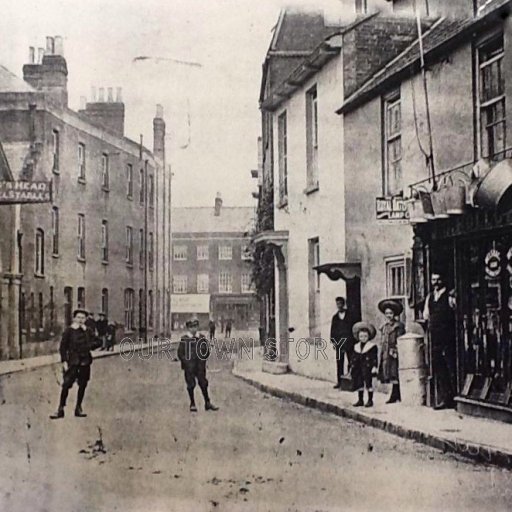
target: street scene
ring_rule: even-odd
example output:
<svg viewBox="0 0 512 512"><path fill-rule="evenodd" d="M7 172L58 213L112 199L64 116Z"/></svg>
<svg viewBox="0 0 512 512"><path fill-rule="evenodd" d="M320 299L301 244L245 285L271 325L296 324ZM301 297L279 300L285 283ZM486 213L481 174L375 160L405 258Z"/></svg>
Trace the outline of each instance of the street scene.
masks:
<svg viewBox="0 0 512 512"><path fill-rule="evenodd" d="M507 125L512 115L512 0L173 0L68 2L24 0L2 8L0 67L0 511L195 511L307 512L391 510L430 511L512 510L512 444L512 143Z"/></svg>

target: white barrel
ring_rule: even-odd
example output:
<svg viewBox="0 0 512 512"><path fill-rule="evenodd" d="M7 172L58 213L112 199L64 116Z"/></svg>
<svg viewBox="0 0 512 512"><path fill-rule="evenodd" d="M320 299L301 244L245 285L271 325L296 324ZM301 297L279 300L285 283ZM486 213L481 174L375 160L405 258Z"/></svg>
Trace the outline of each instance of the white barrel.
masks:
<svg viewBox="0 0 512 512"><path fill-rule="evenodd" d="M426 401L426 391L428 372L425 357L425 351L424 336L409 332L398 338L399 368L399 375L401 395L401 402L405 405L425 405Z"/></svg>

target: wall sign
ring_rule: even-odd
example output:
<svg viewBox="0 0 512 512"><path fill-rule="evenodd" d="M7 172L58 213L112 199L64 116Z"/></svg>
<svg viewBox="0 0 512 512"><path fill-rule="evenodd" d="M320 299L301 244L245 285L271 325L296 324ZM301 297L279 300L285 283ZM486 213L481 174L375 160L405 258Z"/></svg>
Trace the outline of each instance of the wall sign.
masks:
<svg viewBox="0 0 512 512"><path fill-rule="evenodd" d="M36 181L23 181L15 180L13 181L0 181L0 204L20 204L43 203L51 202L52 198L52 182Z"/></svg>
<svg viewBox="0 0 512 512"><path fill-rule="evenodd" d="M404 198L400 196L397 196L389 198L376 197L376 218L378 223L389 223L406 224L408 223L409 215L406 202Z"/></svg>

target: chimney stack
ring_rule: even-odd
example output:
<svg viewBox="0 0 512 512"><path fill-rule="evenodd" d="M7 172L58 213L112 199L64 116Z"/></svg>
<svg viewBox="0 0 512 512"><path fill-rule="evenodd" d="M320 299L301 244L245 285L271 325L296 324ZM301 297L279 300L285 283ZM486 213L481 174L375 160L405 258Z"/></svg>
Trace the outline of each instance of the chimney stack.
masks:
<svg viewBox="0 0 512 512"><path fill-rule="evenodd" d="M162 161L165 166L165 147L166 127L165 122L163 118L163 106L159 104L156 107L156 114L153 120L153 151L154 155Z"/></svg>
<svg viewBox="0 0 512 512"><path fill-rule="evenodd" d="M45 51L43 47L39 47L38 50L37 60L37 64L42 64L43 56L44 58Z"/></svg>
<svg viewBox="0 0 512 512"><path fill-rule="evenodd" d="M107 101L105 101L105 87L99 87L99 98L96 97L96 87L91 86L91 102L87 102L78 112L88 119L92 123L105 129L118 136L124 136L125 107L121 100L121 88L117 87L117 98L114 102L114 87L107 87Z"/></svg>
<svg viewBox="0 0 512 512"><path fill-rule="evenodd" d="M216 216L220 216L221 212L222 204L223 203L220 192L218 192L215 199L215 210L214 215Z"/></svg>
<svg viewBox="0 0 512 512"><path fill-rule="evenodd" d="M31 46L29 48L29 64L35 64L35 58L36 56L35 51L35 47Z"/></svg>

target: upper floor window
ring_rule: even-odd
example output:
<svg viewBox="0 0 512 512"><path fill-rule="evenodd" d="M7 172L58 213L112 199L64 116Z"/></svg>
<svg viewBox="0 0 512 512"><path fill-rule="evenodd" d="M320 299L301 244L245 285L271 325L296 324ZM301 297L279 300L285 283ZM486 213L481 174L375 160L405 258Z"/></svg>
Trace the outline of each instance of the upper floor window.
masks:
<svg viewBox="0 0 512 512"><path fill-rule="evenodd" d="M198 245L197 248L197 260L208 260L209 258L209 246L207 245Z"/></svg>
<svg viewBox="0 0 512 512"><path fill-rule="evenodd" d="M109 300L108 290L107 288L103 288L101 294L101 312L105 314L106 317L108 317L109 305Z"/></svg>
<svg viewBox="0 0 512 512"><path fill-rule="evenodd" d="M59 253L59 209L55 205L52 209L52 254L56 257Z"/></svg>
<svg viewBox="0 0 512 512"><path fill-rule="evenodd" d="M60 146L60 135L58 130L53 130L52 133L52 169L54 173L59 173L59 168Z"/></svg>
<svg viewBox="0 0 512 512"><path fill-rule="evenodd" d="M480 156L491 158L505 149L506 141L505 89L503 67L504 47L503 34L500 35L481 45L478 49L478 65L479 73L478 86L479 90L477 107L479 115L480 129Z"/></svg>
<svg viewBox="0 0 512 512"><path fill-rule="evenodd" d="M78 214L77 237L77 257L81 260L85 260L85 251L86 235L85 214Z"/></svg>
<svg viewBox="0 0 512 512"><path fill-rule="evenodd" d="M400 91L396 91L384 99L384 143L383 147L384 151L384 196L394 196L403 193L402 156L401 125L401 106Z"/></svg>
<svg viewBox="0 0 512 512"><path fill-rule="evenodd" d="M186 245L174 245L173 250L173 259L179 261L183 261L187 260L187 253L188 253Z"/></svg>
<svg viewBox="0 0 512 512"><path fill-rule="evenodd" d="M306 134L307 168L307 189L311 190L318 187L318 107L317 88L315 86L306 93Z"/></svg>
<svg viewBox="0 0 512 512"><path fill-rule="evenodd" d="M81 181L85 181L86 175L86 171L85 146L83 143L79 143L78 146L78 180Z"/></svg>
<svg viewBox="0 0 512 512"><path fill-rule="evenodd" d="M247 273L245 273L241 275L241 292L244 293L250 293L252 290L252 286L251 275Z"/></svg>
<svg viewBox="0 0 512 512"><path fill-rule="evenodd" d="M233 289L232 288L232 277L231 273L227 272L220 272L219 277L219 293L232 293Z"/></svg>
<svg viewBox="0 0 512 512"><path fill-rule="evenodd" d="M133 289L127 288L129 289L125 289L124 296L124 327L125 331L133 331L135 327L134 316L134 307L135 297L134 299L135 294Z"/></svg>
<svg viewBox="0 0 512 512"><path fill-rule="evenodd" d="M141 228L139 231L139 268L142 269L144 268L145 248L144 231L145 230Z"/></svg>
<svg viewBox="0 0 512 512"><path fill-rule="evenodd" d="M148 194L149 198L148 199L149 205L150 207L154 207L155 201L155 196L154 191L155 193L154 182L154 177L151 173L148 177Z"/></svg>
<svg viewBox="0 0 512 512"><path fill-rule="evenodd" d="M197 293L209 293L209 275L207 274L198 274L197 277Z"/></svg>
<svg viewBox="0 0 512 512"><path fill-rule="evenodd" d="M37 228L35 234L35 274L40 276L44 275L45 268L44 253L44 230Z"/></svg>
<svg viewBox="0 0 512 512"><path fill-rule="evenodd" d="M140 169L139 174L139 185L140 183L139 192L139 202L140 204L144 204L145 200L145 192L146 194L145 187L145 174L144 169Z"/></svg>
<svg viewBox="0 0 512 512"><path fill-rule="evenodd" d="M148 235L148 262L149 268L152 272L154 265L154 239L153 234L151 231Z"/></svg>
<svg viewBox="0 0 512 512"><path fill-rule="evenodd" d="M102 154L101 161L101 168L102 184L102 188L106 190L110 189L109 188L109 156L106 154Z"/></svg>
<svg viewBox="0 0 512 512"><path fill-rule="evenodd" d="M133 264L133 230L131 226L127 226L126 229L126 251L125 258L126 262L129 266Z"/></svg>
<svg viewBox="0 0 512 512"><path fill-rule="evenodd" d="M219 245L219 260L231 260L232 258L232 246L230 245L224 244L226 245Z"/></svg>
<svg viewBox="0 0 512 512"><path fill-rule="evenodd" d="M127 164L126 167L126 175L127 197L130 199L134 198L133 197L133 165L131 164Z"/></svg>
<svg viewBox="0 0 512 512"><path fill-rule="evenodd" d="M77 308L80 309L85 309L86 305L85 288L83 287L78 287L77 292Z"/></svg>
<svg viewBox="0 0 512 512"><path fill-rule="evenodd" d="M101 230L101 253L102 261L104 262L108 262L109 257L108 248L108 223L107 219L102 221Z"/></svg>
<svg viewBox="0 0 512 512"><path fill-rule="evenodd" d="M174 275L173 278L173 293L178 294L183 294L187 293L188 289L188 280L186 275Z"/></svg>
<svg viewBox="0 0 512 512"><path fill-rule="evenodd" d="M285 110L278 118L278 161L279 183L279 200L281 204L286 203L288 198L288 180L287 157L287 114Z"/></svg>

